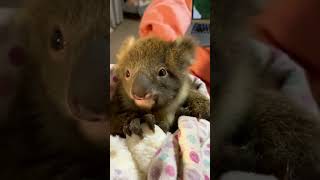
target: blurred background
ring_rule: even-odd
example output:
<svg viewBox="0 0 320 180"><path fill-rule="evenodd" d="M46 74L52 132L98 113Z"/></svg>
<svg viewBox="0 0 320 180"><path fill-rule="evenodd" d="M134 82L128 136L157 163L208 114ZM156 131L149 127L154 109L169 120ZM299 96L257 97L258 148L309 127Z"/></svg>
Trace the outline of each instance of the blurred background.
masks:
<svg viewBox="0 0 320 180"><path fill-rule="evenodd" d="M138 36L138 30L140 19L145 9L152 0L110 0L110 58L110 63L115 63L116 59L115 60L115 55L120 46L122 41L127 37L131 35ZM22 0L0 0L0 29L9 15L14 12L14 8L18 8Z"/></svg>
<svg viewBox="0 0 320 180"><path fill-rule="evenodd" d="M122 43L127 37L132 35L137 37L139 26L140 20L145 10L151 1L152 0L110 0L110 63L116 63L116 54Z"/></svg>
<svg viewBox="0 0 320 180"><path fill-rule="evenodd" d="M1 0L0 3L0 8L11 8L18 7L20 1L21 3L21 0L20 0Z"/></svg>

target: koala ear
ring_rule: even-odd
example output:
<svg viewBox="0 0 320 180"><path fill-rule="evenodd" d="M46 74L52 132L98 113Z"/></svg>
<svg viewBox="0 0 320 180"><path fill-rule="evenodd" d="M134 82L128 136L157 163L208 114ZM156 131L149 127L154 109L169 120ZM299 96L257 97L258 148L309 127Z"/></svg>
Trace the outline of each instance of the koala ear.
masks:
<svg viewBox="0 0 320 180"><path fill-rule="evenodd" d="M171 53L170 62L171 60L170 64L175 66L182 70L186 70L193 62L195 57L196 43L192 38L188 37L180 37L173 42L173 47Z"/></svg>
<svg viewBox="0 0 320 180"><path fill-rule="evenodd" d="M117 61L120 62L123 58L129 51L133 46L135 44L136 40L133 36L131 36L127 38L122 44L119 50L119 51L116 56L117 57Z"/></svg>

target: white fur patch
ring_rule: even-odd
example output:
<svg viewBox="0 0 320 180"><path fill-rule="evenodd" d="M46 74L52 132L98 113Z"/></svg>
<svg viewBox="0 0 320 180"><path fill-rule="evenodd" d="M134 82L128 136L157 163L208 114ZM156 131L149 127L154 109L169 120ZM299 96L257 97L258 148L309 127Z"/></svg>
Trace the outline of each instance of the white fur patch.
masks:
<svg viewBox="0 0 320 180"><path fill-rule="evenodd" d="M169 105L167 109L169 111L167 112L173 111L172 113L168 113L168 115L167 120L171 122L169 123L172 124L173 119L174 121L175 113L174 113L176 110L186 99L187 98L190 87L190 84L188 83L184 83L182 87L180 89L178 93L178 95L173 102ZM186 79L185 81L187 81Z"/></svg>
<svg viewBox="0 0 320 180"><path fill-rule="evenodd" d="M181 45L182 41L183 43L183 38L182 37L178 37L175 41L175 42L178 46Z"/></svg>
<svg viewBox="0 0 320 180"><path fill-rule="evenodd" d="M138 165L139 170L145 174L147 174L149 165L153 157L160 146L165 139L166 138L166 134L157 126L155 126L155 133L152 132L146 124L142 124L142 129L144 133L144 137L142 140L136 135L132 135L131 137L127 136L127 139L126 137L128 147L131 153L134 154L134 158Z"/></svg>

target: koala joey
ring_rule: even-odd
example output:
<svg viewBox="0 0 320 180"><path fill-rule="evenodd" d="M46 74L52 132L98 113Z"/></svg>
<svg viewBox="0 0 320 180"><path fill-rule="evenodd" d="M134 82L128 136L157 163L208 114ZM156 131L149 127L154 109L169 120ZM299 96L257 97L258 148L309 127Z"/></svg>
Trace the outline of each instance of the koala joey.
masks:
<svg viewBox="0 0 320 180"><path fill-rule="evenodd" d="M165 131L174 131L177 127L176 119L181 115L193 116L199 118L209 119L210 113L210 103L209 99L192 87L192 82L188 73L188 68L192 63L195 52L195 42L190 38L186 37L180 38L174 41L165 41L155 37L149 37L138 39L129 37L123 44L117 56L116 74L119 81L112 103L111 134L129 135L136 134L142 137L141 123L146 123L153 131L155 124Z"/></svg>

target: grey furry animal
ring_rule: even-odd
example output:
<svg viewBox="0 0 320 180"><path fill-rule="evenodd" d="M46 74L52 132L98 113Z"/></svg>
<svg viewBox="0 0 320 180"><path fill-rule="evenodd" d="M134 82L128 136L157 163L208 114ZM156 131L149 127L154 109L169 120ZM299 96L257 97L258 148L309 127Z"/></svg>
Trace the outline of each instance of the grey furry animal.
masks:
<svg viewBox="0 0 320 180"><path fill-rule="evenodd" d="M202 118L209 119L210 115L210 100L192 87L192 83L189 74L188 67L192 64L195 51L195 43L190 38L184 37L176 40L172 42L168 42L155 37L142 38L137 40L131 37L125 41L119 52L116 73L119 80L119 84L114 97L111 121L111 134L129 135L136 134L142 137L141 123L146 122L153 130L155 124L165 131L175 131L177 127L176 119L181 115L187 115Z"/></svg>
<svg viewBox="0 0 320 180"><path fill-rule="evenodd" d="M109 66L107 62L106 46L107 42L105 38L108 32L108 1L101 0L90 2L83 0L26 0L16 17L12 25L18 36L25 55L25 63L21 70L22 75L17 95L10 112L8 121L1 128L1 158L3 162L0 167L0 179L66 179L99 178L105 179L106 173L107 126L105 116L107 108L108 92L107 86L108 78L104 76Z"/></svg>
<svg viewBox="0 0 320 180"><path fill-rule="evenodd" d="M216 62L214 76L214 95L214 118L213 140L214 144L213 155L214 177L218 178L222 174L228 171L236 170L273 175L280 179L318 179L319 175L320 151L320 126L318 118L303 110L277 89L279 84L271 74L264 71L258 63L261 57L248 27L249 18L259 12L259 8L252 0L240 1L219 0L213 2L213 26L214 32L213 39L214 51Z"/></svg>

